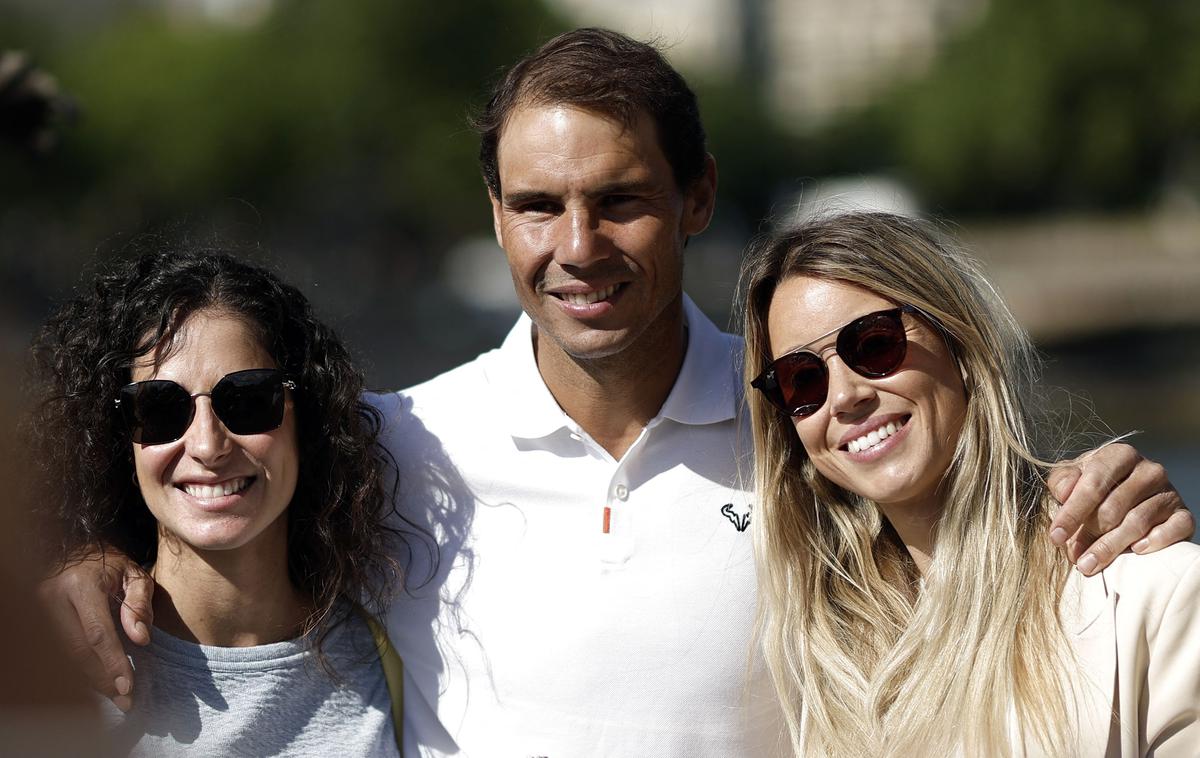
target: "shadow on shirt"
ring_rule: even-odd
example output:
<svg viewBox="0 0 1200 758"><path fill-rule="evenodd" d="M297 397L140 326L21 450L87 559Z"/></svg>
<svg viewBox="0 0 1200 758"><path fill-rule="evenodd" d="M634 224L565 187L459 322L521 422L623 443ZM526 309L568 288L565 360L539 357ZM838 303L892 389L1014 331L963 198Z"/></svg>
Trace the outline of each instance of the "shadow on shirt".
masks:
<svg viewBox="0 0 1200 758"><path fill-rule="evenodd" d="M455 742L440 724L436 714L440 679L448 664L446 656L453 654L438 643L439 636L472 636L461 615L461 597L470 588L475 558L468 541L477 500L439 441L412 412L412 399L393 393L370 396L369 400L385 417L381 443L392 453L400 472L394 527L411 535L413 525L433 536L433 542L411 539L400 545L397 556L407 568L403 595L393 602L389 626L392 642L404 661L408 686L405 693L406 722L421 724L421 735L406 734L406 741L441 751L456 752ZM451 589L446 580L455 566L457 587ZM394 621L400 613L403 622ZM451 629L438 629L448 623Z"/></svg>

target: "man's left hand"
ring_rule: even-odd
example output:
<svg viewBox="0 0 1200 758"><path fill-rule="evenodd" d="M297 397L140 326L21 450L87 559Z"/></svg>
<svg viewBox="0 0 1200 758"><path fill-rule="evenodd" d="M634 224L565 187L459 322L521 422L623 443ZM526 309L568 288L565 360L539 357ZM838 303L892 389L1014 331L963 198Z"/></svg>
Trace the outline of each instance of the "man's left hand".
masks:
<svg viewBox="0 0 1200 758"><path fill-rule="evenodd" d="M1194 531L1194 521L1162 465L1144 458L1132 446L1114 442L1057 466L1047 478L1051 493L1062 505L1050 525L1050 539L1054 544L1066 546L1068 556L1082 573L1090 576L1108 566L1120 552L1130 548L1136 553L1147 553L1190 538Z"/></svg>

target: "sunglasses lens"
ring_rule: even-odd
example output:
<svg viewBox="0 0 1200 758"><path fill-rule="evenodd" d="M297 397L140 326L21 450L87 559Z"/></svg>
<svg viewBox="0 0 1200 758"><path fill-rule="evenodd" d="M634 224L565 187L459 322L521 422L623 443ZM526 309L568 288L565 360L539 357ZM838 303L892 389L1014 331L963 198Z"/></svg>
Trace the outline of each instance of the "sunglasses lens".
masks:
<svg viewBox="0 0 1200 758"><path fill-rule="evenodd" d="M794 416L807 416L818 410L825 400L828 387L827 372L824 364L815 354L802 352L785 356L774 364L775 378L778 385L779 398L783 403L776 403L788 414Z"/></svg>
<svg viewBox="0 0 1200 758"><path fill-rule="evenodd" d="M876 378L886 376L897 370L905 358L907 343L903 322L899 309L866 315L847 325L840 333L838 339L838 353L854 371L864 376Z"/></svg>
<svg viewBox="0 0 1200 758"><path fill-rule="evenodd" d="M169 442L180 438L186 430L191 418L192 402L186 391L173 381L151 380L129 385L121 389L119 394L121 415L135 443L151 445Z"/></svg>
<svg viewBox="0 0 1200 758"><path fill-rule="evenodd" d="M916 310L906 306L896 309L868 314L851 322L838 331L837 352L846 365L863 377L880 378L894 373L903 363L908 348L902 312ZM782 357L771 365L770 369L752 383L775 405L791 416L801 417L813 414L824 404L828 391L828 374L824 360L805 349Z"/></svg>
<svg viewBox="0 0 1200 758"><path fill-rule="evenodd" d="M274 430L281 425L285 411L283 376L280 371L272 369L254 369L232 373L226 376L212 389L212 399L214 411L228 430L235 434L256 434Z"/></svg>

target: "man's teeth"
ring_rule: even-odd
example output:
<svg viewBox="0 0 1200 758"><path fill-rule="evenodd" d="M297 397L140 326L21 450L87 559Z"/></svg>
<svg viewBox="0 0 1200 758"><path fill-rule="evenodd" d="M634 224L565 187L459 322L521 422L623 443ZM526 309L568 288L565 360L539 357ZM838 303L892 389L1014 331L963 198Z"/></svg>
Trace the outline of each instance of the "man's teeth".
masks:
<svg viewBox="0 0 1200 758"><path fill-rule="evenodd" d="M563 293L559 296L566 302L577 305L583 305L595 303L606 299L616 292L619 285L613 285L606 288L592 292L586 293Z"/></svg>
<svg viewBox="0 0 1200 758"><path fill-rule="evenodd" d="M893 434L903 426L903 420L899 425L894 422L890 422L880 428L852 441L848 445L849 452L854 453L863 451L878 444Z"/></svg>
<svg viewBox="0 0 1200 758"><path fill-rule="evenodd" d="M207 485L188 483L183 485L184 492L197 499L213 499L234 494L245 489L251 481L250 477L243 477L212 485Z"/></svg>

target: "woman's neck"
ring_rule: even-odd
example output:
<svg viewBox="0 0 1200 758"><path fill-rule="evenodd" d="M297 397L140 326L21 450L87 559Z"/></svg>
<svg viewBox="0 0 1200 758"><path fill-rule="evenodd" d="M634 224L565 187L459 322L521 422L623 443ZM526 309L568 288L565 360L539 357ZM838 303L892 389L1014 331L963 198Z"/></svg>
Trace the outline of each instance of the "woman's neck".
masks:
<svg viewBox="0 0 1200 758"><path fill-rule="evenodd" d="M905 547L921 575L925 575L933 557L934 551L934 535L944 507L939 496L927 501L880 505L881 510Z"/></svg>
<svg viewBox="0 0 1200 758"><path fill-rule="evenodd" d="M298 636L311 610L310 604L292 584L288 576L286 552L286 532L285 528L280 538L262 534L270 546L257 539L254 545L232 550L202 551L183 544L169 536L160 534L157 561L151 572L157 584L153 600L155 625L174 636L201 644L226 647L244 647L288 640Z"/></svg>

